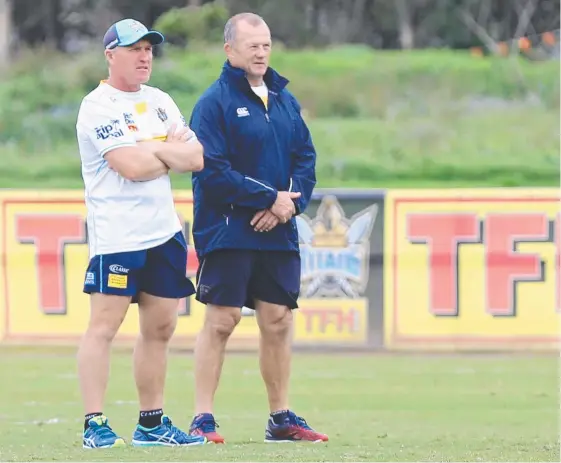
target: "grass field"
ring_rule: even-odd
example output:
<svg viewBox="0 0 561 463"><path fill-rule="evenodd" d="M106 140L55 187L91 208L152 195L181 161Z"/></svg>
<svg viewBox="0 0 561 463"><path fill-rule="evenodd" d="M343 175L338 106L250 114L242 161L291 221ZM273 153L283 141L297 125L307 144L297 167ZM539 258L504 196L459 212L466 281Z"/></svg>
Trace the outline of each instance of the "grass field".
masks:
<svg viewBox="0 0 561 463"><path fill-rule="evenodd" d="M217 399L216 410L221 432L227 439L227 445L185 449L132 449L86 451L81 448L82 413L76 380L74 351L65 349L0 348L0 366L3 376L0 386L0 461L404 461L559 461L559 406L558 359L553 356L511 356L489 355L453 356L296 354L293 362L292 407L315 427L331 435L328 444L283 445L275 446L262 443L266 416L266 400L255 355L229 354ZM129 352L115 350L106 410L114 429L129 440L137 417L136 399ZM178 426L187 427L192 413L192 354L172 354L168 379L166 409Z"/></svg>
<svg viewBox="0 0 561 463"><path fill-rule="evenodd" d="M560 120L538 109L521 108L505 113L480 110L475 113L456 114L452 111L426 118L406 118L394 120L356 119L311 119L310 125L317 151L317 168L318 188L335 187L368 187L373 188L410 187L552 186L559 184L559 138L557 134ZM0 186L7 188L83 188L77 146L68 144L56 147L38 146L29 154L16 147L2 151L3 162L0 168ZM173 175L173 187L191 189L191 174ZM523 126L528 117L533 121L534 130L512 129Z"/></svg>
<svg viewBox="0 0 561 463"><path fill-rule="evenodd" d="M275 50L272 64L290 79L290 88L302 104L318 152L317 169L318 188L331 187L460 187L559 186L559 65L554 62L534 62L486 58L477 60L464 51L438 50L416 50L410 53L372 50L358 45L317 50ZM0 77L0 188L83 188L75 131L76 116L81 99L106 76L105 62L98 53L76 57L37 51L19 58L7 74ZM188 119L197 99L219 74L224 58L221 46L187 51L168 49L156 63L151 83L170 93ZM190 175L174 176L174 188L190 188Z"/></svg>

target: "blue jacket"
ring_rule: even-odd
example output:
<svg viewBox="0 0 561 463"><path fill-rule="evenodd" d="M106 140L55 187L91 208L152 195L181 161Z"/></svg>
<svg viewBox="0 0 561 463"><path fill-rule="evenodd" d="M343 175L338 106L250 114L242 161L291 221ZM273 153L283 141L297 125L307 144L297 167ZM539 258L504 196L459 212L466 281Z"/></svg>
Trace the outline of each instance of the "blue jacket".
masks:
<svg viewBox="0 0 561 463"><path fill-rule="evenodd" d="M194 214L193 229L194 244L199 260L211 251L220 249L299 250L298 235L294 217L285 224L280 223L270 232L255 232L249 223L256 212L271 207L276 199L277 191L297 191L302 195L295 202L297 215L306 209L316 182L315 173L316 152L308 129L300 114L301 109L295 97L285 88L289 81L269 67L263 79L269 89L267 109L261 99L252 91L243 70L232 67L227 60L219 78L208 88L195 105L189 125L203 145L205 166L201 172L193 173Z"/></svg>

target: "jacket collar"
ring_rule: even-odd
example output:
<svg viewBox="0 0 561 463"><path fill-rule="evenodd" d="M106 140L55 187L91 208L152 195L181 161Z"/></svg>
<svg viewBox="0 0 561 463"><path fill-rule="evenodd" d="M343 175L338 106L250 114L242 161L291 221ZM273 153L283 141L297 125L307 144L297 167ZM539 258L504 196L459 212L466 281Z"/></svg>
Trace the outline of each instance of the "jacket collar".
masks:
<svg viewBox="0 0 561 463"><path fill-rule="evenodd" d="M245 90L249 89L249 83L246 78L246 74L243 69L232 66L228 60L223 64L222 77L227 80L225 81L232 82L240 88ZM289 82L289 80L279 74L273 68L268 67L263 79L269 90L277 93L284 89Z"/></svg>

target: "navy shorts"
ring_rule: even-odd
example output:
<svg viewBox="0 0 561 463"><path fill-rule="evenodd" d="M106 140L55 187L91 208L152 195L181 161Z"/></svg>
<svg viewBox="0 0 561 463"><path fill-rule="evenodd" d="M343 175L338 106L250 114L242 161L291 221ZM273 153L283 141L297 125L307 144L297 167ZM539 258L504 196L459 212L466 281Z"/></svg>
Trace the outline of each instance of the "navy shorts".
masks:
<svg viewBox="0 0 561 463"><path fill-rule="evenodd" d="M221 250L217 250L210 253L201 260L197 274L197 292L196 299L202 303L222 306L255 308L255 299L265 302L287 306L291 309L298 308L297 301L300 289L301 271L300 255L296 252L284 251Z"/></svg>
<svg viewBox="0 0 561 463"><path fill-rule="evenodd" d="M187 254L187 246L183 233L180 231L168 241L151 249L93 256L88 266L83 291L88 294L95 293L101 293L114 295L131 296L133 303L138 303L138 292L143 292L156 296L166 298L182 298L187 297L195 293L194 285L186 276Z"/></svg>

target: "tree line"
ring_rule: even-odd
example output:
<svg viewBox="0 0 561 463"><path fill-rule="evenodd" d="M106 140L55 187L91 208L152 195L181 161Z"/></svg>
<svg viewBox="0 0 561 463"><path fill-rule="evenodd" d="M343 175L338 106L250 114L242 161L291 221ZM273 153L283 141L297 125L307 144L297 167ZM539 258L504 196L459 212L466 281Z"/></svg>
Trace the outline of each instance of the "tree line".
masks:
<svg viewBox="0 0 561 463"><path fill-rule="evenodd" d="M229 15L244 11L251 11L262 15L271 27L274 38L289 47L323 46L347 43L356 43L382 49L407 49L433 47L464 48L480 45L492 51L498 43L522 37L540 37L544 32L558 31L560 0L213 0L0 0L0 55L3 62L23 47L49 46L68 53L79 51L94 39L98 39L112 22L123 17L134 17L150 27L166 12L183 10L192 13L209 4L216 5L227 11Z"/></svg>

